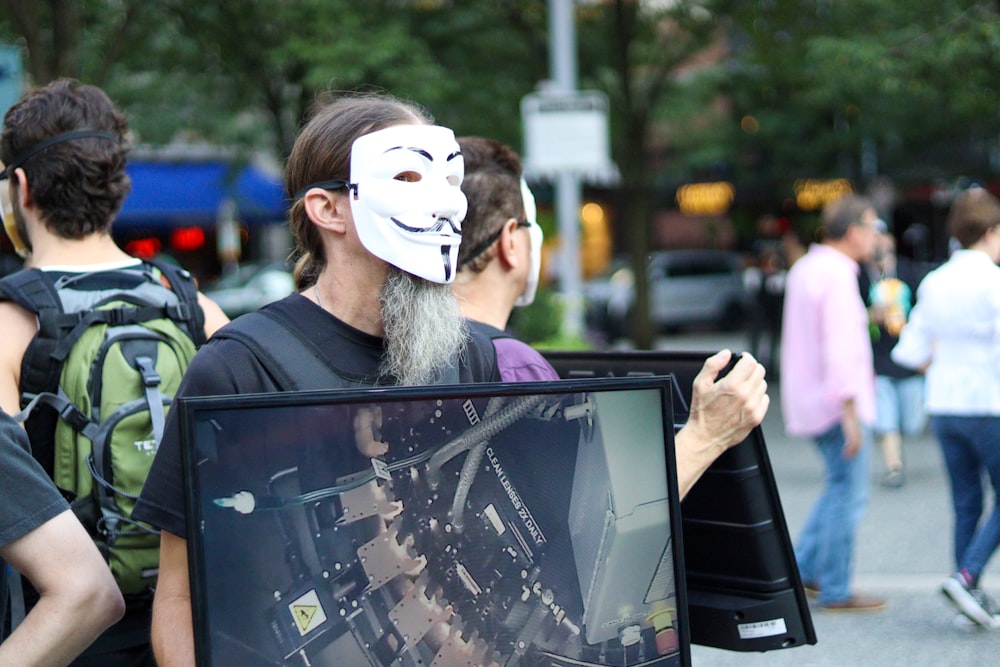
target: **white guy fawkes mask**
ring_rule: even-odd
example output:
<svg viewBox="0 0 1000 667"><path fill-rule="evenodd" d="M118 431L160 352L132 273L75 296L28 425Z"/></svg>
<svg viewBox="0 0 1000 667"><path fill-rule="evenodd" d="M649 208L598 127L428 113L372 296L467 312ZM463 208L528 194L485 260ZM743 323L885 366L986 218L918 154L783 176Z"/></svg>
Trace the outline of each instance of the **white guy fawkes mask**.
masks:
<svg viewBox="0 0 1000 667"><path fill-rule="evenodd" d="M534 196L523 178L520 183L525 213L525 219L528 224L528 228L530 244L530 260L529 271L524 292L516 299L515 306L527 306L533 303L539 281L543 240L543 232L537 221L537 211Z"/></svg>
<svg viewBox="0 0 1000 667"><path fill-rule="evenodd" d="M454 279L461 236L461 225L467 210L467 201L460 188L464 175L464 163L452 130L445 127L413 124L392 126L360 137L352 145L350 176L351 207L357 232L364 247L372 254L406 272L435 283L450 283Z"/></svg>

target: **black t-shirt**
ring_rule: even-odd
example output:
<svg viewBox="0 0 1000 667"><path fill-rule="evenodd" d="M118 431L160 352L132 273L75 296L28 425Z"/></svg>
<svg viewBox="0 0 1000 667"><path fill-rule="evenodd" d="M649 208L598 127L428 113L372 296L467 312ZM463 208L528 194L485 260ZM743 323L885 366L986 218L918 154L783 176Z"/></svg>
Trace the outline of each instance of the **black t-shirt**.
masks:
<svg viewBox="0 0 1000 667"><path fill-rule="evenodd" d="M26 432L8 415L0 410L0 547L4 547L26 535L56 516L69 509L68 504L56 488L41 466L29 452ZM0 592L6 592L6 564L0 559ZM0 608L0 639L2 637L7 608Z"/></svg>
<svg viewBox="0 0 1000 667"><path fill-rule="evenodd" d="M375 384L384 348L382 339L354 329L300 295L294 294L264 308L281 315L284 321L297 327L325 356L323 362L345 380L345 385L365 386ZM197 353L177 393L177 397L212 396L278 392L283 389L249 348L238 340L214 336ZM184 512L184 484L180 436L177 413L171 411L168 415L164 436L132 516L185 539L187 534ZM472 370L464 359L458 373L459 382L497 381L499 377L494 360L490 368ZM468 344L478 349L479 358L494 357L490 340L475 333Z"/></svg>
<svg viewBox="0 0 1000 667"><path fill-rule="evenodd" d="M0 509L0 547L5 546L25 535L70 507L40 465L31 455L27 446L27 435L9 415L0 411Z"/></svg>

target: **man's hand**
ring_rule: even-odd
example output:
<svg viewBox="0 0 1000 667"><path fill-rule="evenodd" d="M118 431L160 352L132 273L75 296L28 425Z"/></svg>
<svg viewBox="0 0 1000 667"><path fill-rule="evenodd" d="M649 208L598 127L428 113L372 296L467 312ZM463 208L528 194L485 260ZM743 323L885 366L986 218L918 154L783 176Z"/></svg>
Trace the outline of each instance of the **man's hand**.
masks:
<svg viewBox="0 0 1000 667"><path fill-rule="evenodd" d="M857 454L861 447L863 438L861 425L856 412L853 399L850 399L844 402L844 415L841 423L844 439L842 453L844 460L850 460Z"/></svg>
<svg viewBox="0 0 1000 667"><path fill-rule="evenodd" d="M714 460L729 448L743 441L752 429L761 423L768 409L770 400L766 392L765 369L748 353L744 353L734 367L722 378L717 377L729 362L733 353L728 350L723 350L707 359L693 383L689 420L677 435L676 443L679 490L682 498Z"/></svg>

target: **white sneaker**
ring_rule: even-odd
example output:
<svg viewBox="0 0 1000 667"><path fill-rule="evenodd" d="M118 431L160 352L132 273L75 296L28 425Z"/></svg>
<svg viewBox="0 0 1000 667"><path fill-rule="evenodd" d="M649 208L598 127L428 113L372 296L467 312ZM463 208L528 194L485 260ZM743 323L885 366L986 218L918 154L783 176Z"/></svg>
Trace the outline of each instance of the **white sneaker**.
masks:
<svg viewBox="0 0 1000 667"><path fill-rule="evenodd" d="M945 580L941 587L941 591L968 619L986 629L995 629L1000 628L1000 618L993 602L983 591L970 587L962 573L956 573Z"/></svg>

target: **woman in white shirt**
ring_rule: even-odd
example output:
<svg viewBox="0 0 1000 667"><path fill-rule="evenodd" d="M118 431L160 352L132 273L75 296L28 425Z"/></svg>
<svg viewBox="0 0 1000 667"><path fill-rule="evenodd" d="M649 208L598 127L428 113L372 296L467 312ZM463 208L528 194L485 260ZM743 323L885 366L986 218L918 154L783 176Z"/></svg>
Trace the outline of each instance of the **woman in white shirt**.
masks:
<svg viewBox="0 0 1000 667"><path fill-rule="evenodd" d="M994 603L979 587L979 578L1000 542L1000 374L1000 239L1000 200L978 186L958 194L948 216L948 231L961 246L946 263L926 276L918 288L916 304L891 356L900 365L926 371L926 408L943 454L949 476L954 514L954 555L957 571L942 584L942 591L964 615L983 627L1000 629L1000 616ZM988 472L994 496L992 513L979 525L985 509L982 471Z"/></svg>

